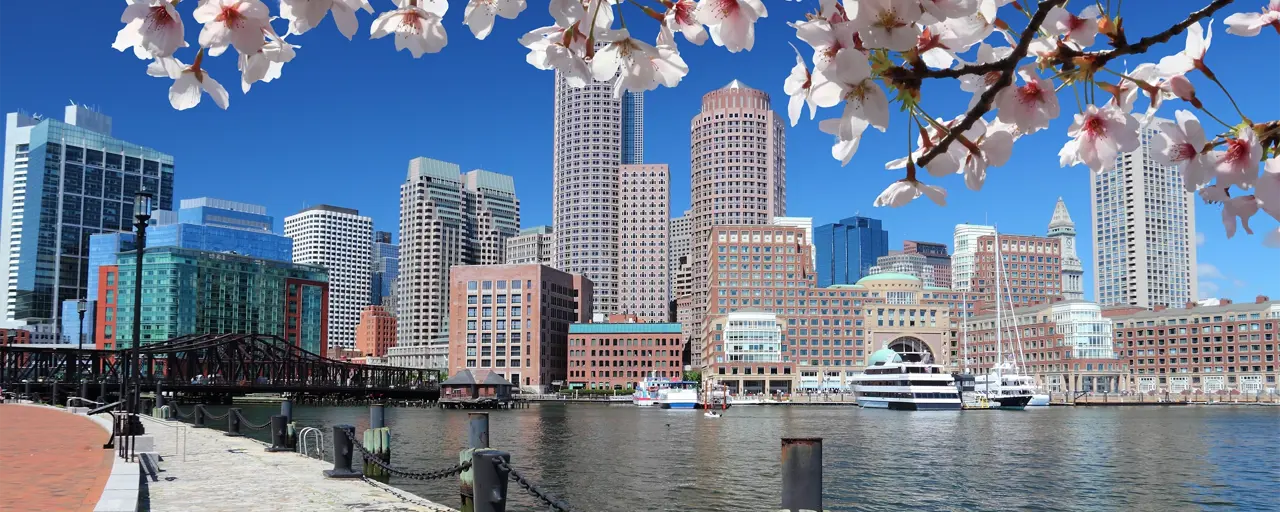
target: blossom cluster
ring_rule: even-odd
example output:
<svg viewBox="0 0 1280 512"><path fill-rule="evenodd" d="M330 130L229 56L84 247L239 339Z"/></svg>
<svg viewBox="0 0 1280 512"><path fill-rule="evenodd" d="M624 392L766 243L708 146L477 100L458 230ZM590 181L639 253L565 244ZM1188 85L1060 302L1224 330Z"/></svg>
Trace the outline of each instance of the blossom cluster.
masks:
<svg viewBox="0 0 1280 512"><path fill-rule="evenodd" d="M783 82L791 125L826 108L840 107L840 116L818 120L817 128L833 137L832 157L844 164L851 161L869 127L887 133L892 102L908 113L908 154L885 165L886 169L905 169L905 177L889 186L875 201L876 206L902 206L922 196L945 206L947 192L941 185L923 183L916 170L923 168L932 182L958 173L968 189L981 190L990 169L1007 164L1015 141L1047 128L1062 112L1057 92L1073 87L1078 102L1068 140L1059 152L1061 166L1083 165L1095 172L1112 171L1121 154L1139 149L1142 129L1156 130L1151 156L1180 170L1186 190L1221 206L1228 238L1240 227L1252 235L1249 220L1260 211L1280 221L1280 121L1255 123L1232 101L1240 120L1229 124L1206 109L1192 81L1209 81L1227 91L1204 60L1212 42L1213 15L1233 0L1216 0L1158 36L1129 44L1119 13L1097 1L1077 10L1060 0L1019 3L1012 0L819 0L817 10L789 24L804 46ZM677 48L677 32L686 42L701 46L708 40L732 53L754 48L756 23L769 15L761 0L547 0L551 23L519 37L530 66L559 72L572 87L595 82L612 82L614 95L676 86L690 70ZM228 92L202 68L203 59L236 49L243 93L255 83L275 80L301 47L284 40L315 28L331 15L340 33L351 40L359 29L357 11L376 12L368 0L280 0L276 19L262 0L199 0L190 16L202 25L191 65L180 62L174 53L187 46L177 0L128 0L114 47L149 61L148 74L173 80L168 98L175 109L193 108L205 93L221 108L228 108ZM370 26L371 39L394 35L395 47L416 57L441 51L448 43L444 21L448 0L374 0L395 7L378 13ZM964 114L948 119L926 115L921 89L927 79L950 79L972 96ZM463 21L478 40L490 36L497 18L514 19L526 9L526 0L468 0ZM1280 33L1280 0L1272 0L1258 12L1235 13L1224 19L1229 34L1253 38L1269 26ZM1119 57L1140 55L1186 29L1183 50L1124 71L1107 67ZM632 7L656 22L656 36L650 41L628 26L623 10ZM1182 101L1190 108L1175 110L1173 122L1154 117L1170 101ZM1226 128L1216 137L1207 136L1198 116L1208 116ZM1267 243L1280 246L1280 228L1269 233ZM1019 31L1010 26L1021 13L1028 21ZM272 25L277 18L288 23L283 35Z"/></svg>

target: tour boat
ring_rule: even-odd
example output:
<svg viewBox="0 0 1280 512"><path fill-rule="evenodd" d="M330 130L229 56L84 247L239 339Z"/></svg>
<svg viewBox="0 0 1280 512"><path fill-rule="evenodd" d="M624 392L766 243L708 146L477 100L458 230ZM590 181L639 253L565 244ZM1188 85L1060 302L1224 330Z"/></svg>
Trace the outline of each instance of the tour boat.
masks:
<svg viewBox="0 0 1280 512"><path fill-rule="evenodd" d="M884 347L871 355L871 364L863 372L853 377L854 387L858 405L867 408L886 408L896 410L960 410L961 400L953 376L945 371L941 365L931 364L929 354L904 353L913 361L904 361L903 355Z"/></svg>
<svg viewBox="0 0 1280 512"><path fill-rule="evenodd" d="M637 406L654 406L658 405L659 399L659 392L663 389L669 388L672 382L670 379L650 376L636 384L635 391L632 396L632 403Z"/></svg>
<svg viewBox="0 0 1280 512"><path fill-rule="evenodd" d="M696 382L684 381L671 381L667 387L658 389L658 404L661 409L696 409L699 404L699 384Z"/></svg>

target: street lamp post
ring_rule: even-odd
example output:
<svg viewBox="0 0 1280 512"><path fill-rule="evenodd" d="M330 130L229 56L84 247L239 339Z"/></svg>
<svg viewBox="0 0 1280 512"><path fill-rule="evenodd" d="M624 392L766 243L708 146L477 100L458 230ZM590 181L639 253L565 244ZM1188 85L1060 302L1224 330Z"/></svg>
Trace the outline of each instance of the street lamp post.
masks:
<svg viewBox="0 0 1280 512"><path fill-rule="evenodd" d="M151 216L154 196L144 189L136 193L134 204L135 227L137 228L133 309L133 338L131 352L128 357L128 375L133 387L128 404L131 417L130 426L136 429L136 433L142 434L142 426L136 417L140 403L141 379L141 356L140 352L141 336L141 324L143 261L146 244L146 227Z"/></svg>
<svg viewBox="0 0 1280 512"><path fill-rule="evenodd" d="M82 297L77 301L77 310L79 318L79 324L78 347L79 351L83 349L84 334L83 329L83 324L84 318L87 308L87 300Z"/></svg>

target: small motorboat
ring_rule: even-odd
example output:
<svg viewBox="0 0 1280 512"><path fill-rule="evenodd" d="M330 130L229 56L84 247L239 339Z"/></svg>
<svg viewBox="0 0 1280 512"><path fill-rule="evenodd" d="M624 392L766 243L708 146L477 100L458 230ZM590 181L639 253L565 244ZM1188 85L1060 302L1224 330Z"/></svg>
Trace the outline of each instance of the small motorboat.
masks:
<svg viewBox="0 0 1280 512"><path fill-rule="evenodd" d="M710 418L720 418L721 414L718 413L713 411L708 411L704 413L704 416Z"/></svg>

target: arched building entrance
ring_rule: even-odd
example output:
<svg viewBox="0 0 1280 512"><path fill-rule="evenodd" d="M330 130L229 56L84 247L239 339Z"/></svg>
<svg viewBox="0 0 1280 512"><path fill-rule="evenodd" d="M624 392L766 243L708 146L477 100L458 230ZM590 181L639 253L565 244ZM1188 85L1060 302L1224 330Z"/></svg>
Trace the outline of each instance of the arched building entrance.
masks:
<svg viewBox="0 0 1280 512"><path fill-rule="evenodd" d="M903 336L894 339L885 345L886 347L898 353L904 361L913 362L937 362L937 359L929 344L918 338L911 336Z"/></svg>

